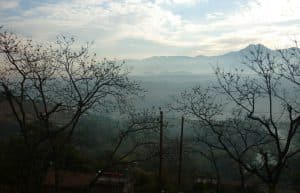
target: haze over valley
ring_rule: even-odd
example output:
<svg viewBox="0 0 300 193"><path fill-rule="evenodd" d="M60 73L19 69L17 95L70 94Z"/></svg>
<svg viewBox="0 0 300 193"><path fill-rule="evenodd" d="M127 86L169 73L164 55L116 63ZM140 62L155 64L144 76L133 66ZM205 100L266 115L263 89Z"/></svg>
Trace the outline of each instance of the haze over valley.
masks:
<svg viewBox="0 0 300 193"><path fill-rule="evenodd" d="M300 13L300 0L4 0L0 0L0 193L300 193Z"/></svg>

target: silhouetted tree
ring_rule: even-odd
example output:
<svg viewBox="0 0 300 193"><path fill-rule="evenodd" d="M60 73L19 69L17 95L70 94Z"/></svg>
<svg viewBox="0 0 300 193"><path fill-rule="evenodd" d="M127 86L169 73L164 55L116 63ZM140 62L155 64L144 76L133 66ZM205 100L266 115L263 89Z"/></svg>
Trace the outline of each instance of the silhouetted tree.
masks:
<svg viewBox="0 0 300 193"><path fill-rule="evenodd" d="M127 109L127 111L123 118L125 119L123 124L122 124L118 135L113 142L112 150L110 151L105 164L98 172L94 179L90 182L88 186L84 192L86 193L90 192L97 181L103 174L105 171L117 166L120 165L126 166L153 159L159 155L159 149L157 140L159 132L159 119L154 110L145 110L138 112L132 109ZM126 143L126 149L122 148Z"/></svg>
<svg viewBox="0 0 300 193"><path fill-rule="evenodd" d="M30 39L23 39L14 34L1 29L0 38L0 52L1 58L0 69L0 79L1 91L5 96L19 125L21 135L27 148L28 156L27 161L32 162L35 153L38 148L47 144L51 149L52 159L54 168L56 168L60 150L62 150L65 144L69 142L80 118L89 111L102 109L109 104L115 101L122 103L127 100L129 95L136 94L140 89L138 83L128 80L128 72L123 68L123 64L115 61L110 61L106 59L99 61L95 54L89 54L89 44L78 48L74 38L60 37L55 43L43 44L37 43ZM37 122L39 126L34 132L30 125ZM33 190L25 190L29 192Z"/></svg>
<svg viewBox="0 0 300 193"><path fill-rule="evenodd" d="M283 170L286 166L288 160L294 156L300 151L300 147L296 143L296 137L300 122L300 115L298 110L299 86L298 82L299 78L299 73L300 56L298 48L292 48L284 51L280 49L278 53L273 54L267 49L262 46L257 46L251 50L245 56L245 63L249 68L251 72L240 69L233 73L224 72L217 68L216 72L221 89L237 107L246 114L248 119L255 122L259 125L262 132L267 134L268 138L272 141L268 148L258 148L258 152L260 162L259 166L246 165L242 166L248 171L253 173L269 185L269 192L276 192L277 185ZM259 113L263 111L266 113Z"/></svg>
<svg viewBox="0 0 300 193"><path fill-rule="evenodd" d="M217 152L224 152L233 160L238 164L239 168L241 187L244 193L246 191L245 176L244 170L242 168L243 165L248 166L255 162L253 155L257 147L266 146L269 142L268 136L259 131L257 126L243 118L243 116L240 111L231 112L230 116L226 117L224 111L228 104L216 94L217 91L212 87L204 88L199 86L193 88L191 92L186 91L181 93L172 109L185 113L193 121L197 130L196 142L200 144L202 154L205 158L209 158L212 162L218 174L218 170L216 160L216 156ZM220 173L218 176L218 180L220 180Z"/></svg>
<svg viewBox="0 0 300 193"><path fill-rule="evenodd" d="M259 45L254 47L246 54L244 63L249 69L236 69L232 72L225 72L218 68L215 70L219 85L213 88L204 88L196 87L190 92L183 92L177 102L175 109L188 114L198 119L202 129L207 129L202 133L207 137L203 138L198 138L201 142L215 148L226 152L228 156L238 163L241 176L242 187L244 185L243 172L245 171L255 175L268 185L270 193L276 192L278 183L283 170L287 166L288 160L300 152L300 148L295 140L299 129L300 117L298 106L299 101L300 69L300 52L297 47L284 50L280 50L275 54L262 46Z"/></svg>
<svg viewBox="0 0 300 193"><path fill-rule="evenodd" d="M190 92L185 92L181 94L181 98L177 101L177 110L187 113L199 120L200 126L204 129L208 129L203 134L207 133L212 140L207 140L210 138L199 139L203 142L215 148L226 152L228 156L238 164L241 177L242 186L244 186L244 172L253 174L267 184L270 193L276 192L278 183L281 175L289 160L294 156L299 153L300 149L295 138L299 132L300 116L298 108L299 100L297 96L299 91L300 59L299 48L293 48L285 50L280 50L275 54L271 52L266 48L260 45L254 47L246 54L244 63L249 69L236 69L231 72L225 72L218 68L215 70L218 81L218 86L213 88L204 88L196 87Z"/></svg>

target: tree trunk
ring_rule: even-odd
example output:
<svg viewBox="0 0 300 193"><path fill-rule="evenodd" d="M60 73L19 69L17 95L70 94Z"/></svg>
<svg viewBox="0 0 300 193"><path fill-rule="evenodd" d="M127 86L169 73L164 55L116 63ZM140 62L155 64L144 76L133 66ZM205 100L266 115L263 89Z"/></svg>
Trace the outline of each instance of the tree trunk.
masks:
<svg viewBox="0 0 300 193"><path fill-rule="evenodd" d="M217 179L216 179L217 181L216 184L217 182L216 187L216 191L217 193L221 193L221 177L219 169L217 163L215 156L212 149L210 149L210 152L213 159L212 160L213 164L216 174Z"/></svg>
<svg viewBox="0 0 300 193"><path fill-rule="evenodd" d="M159 189L158 193L161 193L163 190L163 178L162 180L163 176L162 177L163 173L163 111L160 111L160 140L159 157Z"/></svg>
<svg viewBox="0 0 300 193"><path fill-rule="evenodd" d="M217 193L221 193L221 178L219 172L217 174L217 186L216 191Z"/></svg>
<svg viewBox="0 0 300 193"><path fill-rule="evenodd" d="M178 172L178 183L177 192L181 192L182 190L181 183L182 167L182 159L183 155L182 157L183 151L183 133L184 121L184 117L182 117L181 122L181 128L180 141L179 156Z"/></svg>
<svg viewBox="0 0 300 193"><path fill-rule="evenodd" d="M277 191L277 186L276 188L277 184L273 183L269 184L268 185L268 193L276 193Z"/></svg>
<svg viewBox="0 0 300 193"><path fill-rule="evenodd" d="M58 170L56 166L54 166L54 192L57 193L59 192L59 177Z"/></svg>
<svg viewBox="0 0 300 193"><path fill-rule="evenodd" d="M241 193L247 193L245 182L245 175L242 167L240 163L239 166L240 179Z"/></svg>
<svg viewBox="0 0 300 193"><path fill-rule="evenodd" d="M54 193L59 193L59 173L58 168L59 170L58 163L58 158L59 160L57 150L53 144L52 148L53 158L53 162L54 178Z"/></svg>

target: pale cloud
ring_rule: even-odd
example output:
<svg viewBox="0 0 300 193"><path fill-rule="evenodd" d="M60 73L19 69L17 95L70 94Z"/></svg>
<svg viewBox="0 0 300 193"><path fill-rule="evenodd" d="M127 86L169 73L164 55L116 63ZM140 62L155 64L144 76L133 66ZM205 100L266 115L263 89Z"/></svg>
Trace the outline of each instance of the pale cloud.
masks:
<svg viewBox="0 0 300 193"><path fill-rule="evenodd" d="M228 22L232 22L236 25L251 24L267 24L292 20L300 17L300 11L299 13L300 5L300 0L275 0L277 1L271 0L253 0L248 3L242 7L242 8L238 13L234 14L229 17Z"/></svg>
<svg viewBox="0 0 300 193"><path fill-rule="evenodd" d="M300 35L300 0L249 0L247 3L239 5L238 9L231 13L227 13L218 11L209 13L205 16L192 21L181 15L177 14L170 9L166 9L162 4L169 4L188 5L202 3L209 3L209 0L158 0L154 1L140 0L122 0L118 1L102 0L89 0L85 1L77 0L67 0L55 4L51 3L47 3L21 11L19 16L9 16L0 18L0 23L13 29L18 32L40 39L52 40L57 34L65 33L75 35L84 40L95 40L95 46L101 53L110 56L132 57L136 53L136 57L156 55L159 54L155 49L155 43L158 51L169 47L169 51L163 52L173 55L196 55L200 54L209 55L215 55L242 48L251 43L262 43L272 48L286 46L290 41L291 36L295 37ZM142 43L146 45L142 46L147 51L143 54L137 45L143 44ZM124 52L124 48L128 42L132 45ZM135 39L140 44L132 44ZM146 49L148 44L149 49Z"/></svg>
<svg viewBox="0 0 300 193"><path fill-rule="evenodd" d="M249 1L247 4L243 5L239 11L230 15L225 16L224 18L215 22L211 27L217 29L231 29L231 32L225 33L221 35L229 38L234 35L237 39L241 38L257 39L257 43L263 43L272 48L277 47L282 47L287 45L291 43L289 37L300 35L300 25L299 21L300 17L300 11L296 11L300 9L300 1L296 0L279 0L275 1L269 0L257 0L253 1ZM284 23L288 23L288 25L283 25ZM242 41L240 45L243 45ZM217 43L218 38L216 38Z"/></svg>
<svg viewBox="0 0 300 193"><path fill-rule="evenodd" d="M156 0L155 2L158 4L174 5L185 5L189 6L204 2L206 2L209 0Z"/></svg>
<svg viewBox="0 0 300 193"><path fill-rule="evenodd" d="M4 10L17 8L19 5L19 1L17 0L9 0L11 1L4 0L0 0L0 10Z"/></svg>
<svg viewBox="0 0 300 193"><path fill-rule="evenodd" d="M206 19L210 20L219 19L223 19L225 15L224 13L220 12L214 12L212 13L206 14Z"/></svg>

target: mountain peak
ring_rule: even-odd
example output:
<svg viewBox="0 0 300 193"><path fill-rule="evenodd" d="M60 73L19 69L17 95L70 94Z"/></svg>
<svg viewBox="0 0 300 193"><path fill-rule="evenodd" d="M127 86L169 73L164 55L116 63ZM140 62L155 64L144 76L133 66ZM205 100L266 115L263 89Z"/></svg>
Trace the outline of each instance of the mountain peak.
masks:
<svg viewBox="0 0 300 193"><path fill-rule="evenodd" d="M241 50L252 50L261 49L265 49L269 50L270 49L262 44L249 44L248 46Z"/></svg>

